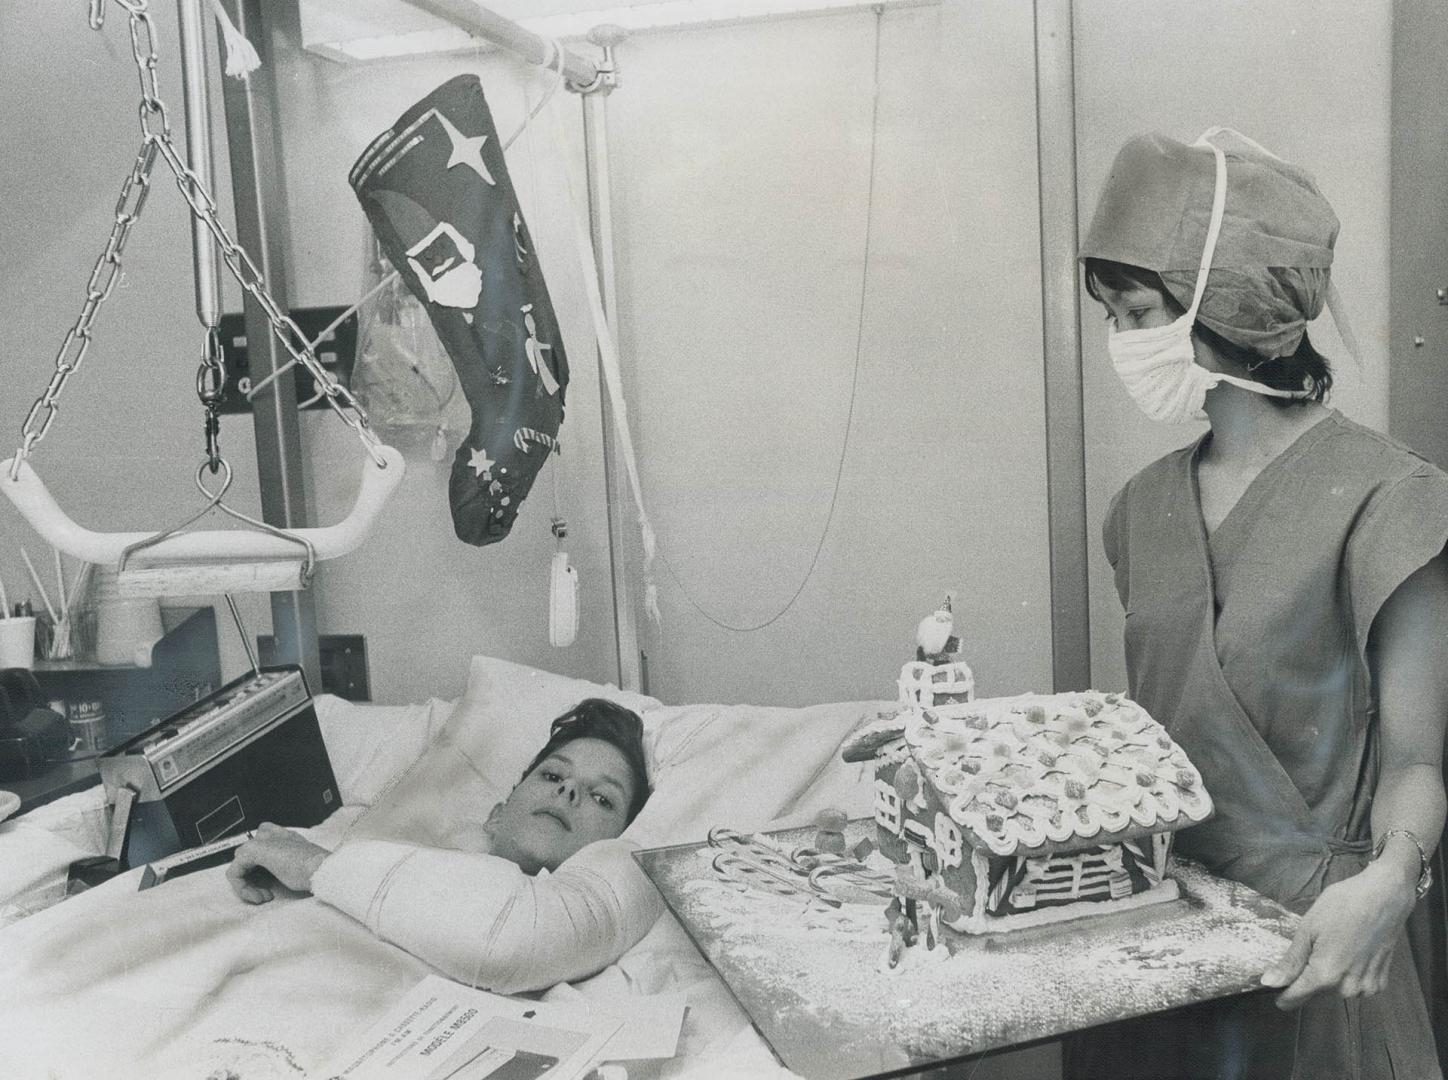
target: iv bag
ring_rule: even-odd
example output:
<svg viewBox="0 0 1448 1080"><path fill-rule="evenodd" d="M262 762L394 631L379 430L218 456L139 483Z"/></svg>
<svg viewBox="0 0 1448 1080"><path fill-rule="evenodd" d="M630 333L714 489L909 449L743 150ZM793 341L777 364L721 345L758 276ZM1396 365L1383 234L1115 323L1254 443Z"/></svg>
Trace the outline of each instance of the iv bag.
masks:
<svg viewBox="0 0 1448 1080"><path fill-rule="evenodd" d="M357 355L350 388L366 411L374 429L424 428L435 431L433 458L438 461L446 454L447 408L457 388L457 378L450 359L432 327L426 311L391 268L370 229L367 233L364 293L388 277L392 279L360 307L358 314Z"/></svg>

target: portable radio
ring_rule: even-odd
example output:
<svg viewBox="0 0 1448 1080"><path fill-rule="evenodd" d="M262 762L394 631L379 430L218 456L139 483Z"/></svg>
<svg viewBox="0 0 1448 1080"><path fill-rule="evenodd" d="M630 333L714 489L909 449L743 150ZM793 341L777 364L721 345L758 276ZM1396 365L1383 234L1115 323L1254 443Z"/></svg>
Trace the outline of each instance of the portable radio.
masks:
<svg viewBox="0 0 1448 1080"><path fill-rule="evenodd" d="M256 828L263 820L289 826L317 825L340 805L337 786L302 669L289 666L256 670L230 682L215 693L161 721L96 759L113 811L113 833L124 827L124 839L112 840L124 869Z"/></svg>

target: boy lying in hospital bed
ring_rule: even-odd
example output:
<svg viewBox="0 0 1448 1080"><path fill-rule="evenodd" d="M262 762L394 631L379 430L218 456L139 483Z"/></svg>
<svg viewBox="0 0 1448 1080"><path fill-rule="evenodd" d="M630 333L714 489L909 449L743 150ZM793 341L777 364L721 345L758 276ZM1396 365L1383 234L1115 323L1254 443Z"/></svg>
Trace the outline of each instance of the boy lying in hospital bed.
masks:
<svg viewBox="0 0 1448 1080"><path fill-rule="evenodd" d="M282 892L309 893L366 925L373 932L454 978L501 992L537 989L601 969L645 935L663 909L657 893L632 864L633 844L618 839L649 798L641 718L628 709L604 699L590 697L553 721L549 738L505 800L494 806L463 851L376 839L346 839L332 852L289 830L266 823L238 850L227 875L235 893L248 904L266 903ZM458 808L464 820L473 808Z"/></svg>
<svg viewBox="0 0 1448 1080"><path fill-rule="evenodd" d="M746 830L806 823L827 806L866 816L874 798L871 775L839 758L841 740L888 702L856 700L797 708L707 704L665 705L655 699L481 655L470 661L466 692L460 700L388 707L319 697L318 713L345 806L306 836L335 851L314 869L311 899L243 904L218 868L137 892L138 869L0 929L0 1078L203 1077L223 1068L251 1080L297 1076L332 1059L353 1031L364 1030L434 970L505 993L547 989L546 999L615 1003L634 995L684 994L689 1006L675 1059L654 1064L656 1080L715 1080L749 1064L751 1077L779 1074L741 1009L674 919L653 916L658 900L626 848L697 842L719 823ZM551 743L550 722L581 699L610 696L642 717L650 795L622 838L593 842L548 874L531 875L490 845L507 818L487 814L494 804L524 805L514 782L539 770L538 746ZM43 825L12 821L0 826L0 872L11 860L15 842ZM332 894L327 878L352 864L358 876ZM358 904L357 917L336 905L344 891ZM535 927L520 921L529 908L547 917Z"/></svg>

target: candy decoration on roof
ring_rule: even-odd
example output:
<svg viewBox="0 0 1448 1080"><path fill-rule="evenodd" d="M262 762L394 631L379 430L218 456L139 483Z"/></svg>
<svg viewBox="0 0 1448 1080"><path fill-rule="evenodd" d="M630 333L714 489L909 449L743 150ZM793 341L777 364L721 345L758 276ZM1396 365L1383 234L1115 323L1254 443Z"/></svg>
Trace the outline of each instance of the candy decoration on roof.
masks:
<svg viewBox="0 0 1448 1080"><path fill-rule="evenodd" d="M463 75L446 82L407 110L368 146L350 171L350 181L386 255L424 307L455 368L473 415L470 430L455 454L449 485L449 505L457 537L481 547L505 539L542 465L559 449L557 435L563 419L568 367L561 336L540 265L520 209L481 84L475 75Z"/></svg>

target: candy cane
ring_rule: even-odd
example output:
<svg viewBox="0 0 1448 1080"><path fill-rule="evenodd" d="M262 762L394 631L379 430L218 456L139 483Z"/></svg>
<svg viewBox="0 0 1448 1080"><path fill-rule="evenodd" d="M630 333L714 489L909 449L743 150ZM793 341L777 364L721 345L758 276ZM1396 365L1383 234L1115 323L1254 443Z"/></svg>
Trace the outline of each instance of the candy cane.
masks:
<svg viewBox="0 0 1448 1080"><path fill-rule="evenodd" d="M527 442L533 442L543 446L549 450L557 450L557 441L554 437L531 428L521 427L515 430L513 440L516 447L523 452L531 452Z"/></svg>

